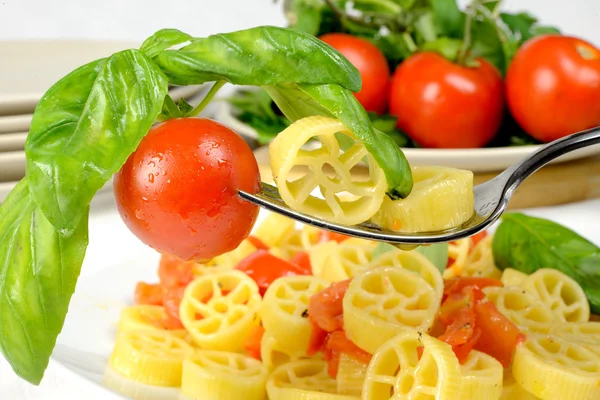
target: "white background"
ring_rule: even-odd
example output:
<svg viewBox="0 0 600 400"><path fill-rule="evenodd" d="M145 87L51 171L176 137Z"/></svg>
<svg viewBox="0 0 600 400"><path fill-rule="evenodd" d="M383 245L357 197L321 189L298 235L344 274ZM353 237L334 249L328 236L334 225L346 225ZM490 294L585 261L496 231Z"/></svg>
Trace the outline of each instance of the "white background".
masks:
<svg viewBox="0 0 600 400"><path fill-rule="evenodd" d="M81 38L141 41L158 29L169 27L179 29L196 36L204 36L212 33L231 31L259 25L285 25L280 3L275 4L270 0L109 0L0 0L0 40L11 39ZM600 45L600 0L507 0L504 8L512 10L527 10L537 16L544 23L559 26L565 33L577 35ZM0 356L0 400L14 400L83 398L87 400L110 399L106 392L100 392L53 363L49 368L41 387L37 388L27 385L15 378L5 361ZM585 220L584 216L579 216L579 220ZM43 69L43 59L39 66Z"/></svg>

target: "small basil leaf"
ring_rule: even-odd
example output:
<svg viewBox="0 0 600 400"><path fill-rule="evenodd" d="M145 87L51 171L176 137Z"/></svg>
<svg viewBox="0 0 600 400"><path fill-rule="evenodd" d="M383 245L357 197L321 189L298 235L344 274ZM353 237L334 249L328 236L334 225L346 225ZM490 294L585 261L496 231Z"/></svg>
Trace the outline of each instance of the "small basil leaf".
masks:
<svg viewBox="0 0 600 400"><path fill-rule="evenodd" d="M137 50L127 50L115 54L105 60L95 61L72 72L53 86L42 98L35 111L25 148L27 159L27 175L32 194L45 215L57 229L69 229L74 228L95 194L121 167L151 127L161 109L168 87L168 82L156 65Z"/></svg>
<svg viewBox="0 0 600 400"><path fill-rule="evenodd" d="M74 292L88 241L88 208L76 227L69 233L56 231L33 200L25 177L11 192L0 209L0 350L18 376L33 384L39 384L43 376L58 335L62 329L71 297Z"/></svg>
<svg viewBox="0 0 600 400"><path fill-rule="evenodd" d="M259 86L290 82L320 84L330 83L337 84L355 92L361 89L362 82L358 70L344 57L339 52L315 37L297 30L274 27L259 27L250 29L196 39L190 44L178 50L165 50L154 59L168 77L172 84L183 85L199 84L209 81L224 80L233 84Z"/></svg>
<svg viewBox="0 0 600 400"><path fill-rule="evenodd" d="M472 30L472 35L473 41L471 47L470 56L473 58L481 57L485 59L493 65L504 75L507 66L503 44L499 37L496 22L488 19L482 19L484 20L473 21Z"/></svg>
<svg viewBox="0 0 600 400"><path fill-rule="evenodd" d="M266 90L288 119L295 121L302 118L315 115L322 115L339 119L356 137L366 148L385 173L388 186L388 195L394 199L407 197L412 189L412 175L410 167L404 155L401 150L388 135L374 129L366 112L351 92L337 85L307 85L283 84L275 86L264 86Z"/></svg>
<svg viewBox="0 0 600 400"><path fill-rule="evenodd" d="M445 36L453 38L461 38L464 32L465 16L459 7L456 0L431 0L431 7L433 12L433 16L437 31L439 36Z"/></svg>
<svg viewBox="0 0 600 400"><path fill-rule="evenodd" d="M541 268L553 268L571 277L580 284L587 296L592 310L596 314L600 313L600 248L571 230L557 223L544 219L532 217L519 213L510 213L503 216L502 221L495 232L492 244L493 253L496 265L502 270L509 267L530 274Z"/></svg>
<svg viewBox="0 0 600 400"><path fill-rule="evenodd" d="M448 261L449 254L448 251L448 243L438 243L427 246L419 246L414 250L422 254L432 262L442 274L446 268Z"/></svg>
<svg viewBox="0 0 600 400"><path fill-rule="evenodd" d="M153 58L163 51L180 44L190 41L193 37L176 29L163 29L158 31L153 35L144 41L140 49L147 57Z"/></svg>
<svg viewBox="0 0 600 400"><path fill-rule="evenodd" d="M531 37L531 30L534 25L537 21L537 19L531 15L524 12L515 14L505 13L501 13L500 17L502 20L518 39L521 43L527 40Z"/></svg>

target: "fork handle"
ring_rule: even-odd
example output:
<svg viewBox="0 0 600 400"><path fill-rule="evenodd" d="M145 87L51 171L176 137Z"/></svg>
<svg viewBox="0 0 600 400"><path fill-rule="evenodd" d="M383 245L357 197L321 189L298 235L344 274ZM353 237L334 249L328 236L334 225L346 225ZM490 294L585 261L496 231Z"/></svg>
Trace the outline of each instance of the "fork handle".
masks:
<svg viewBox="0 0 600 400"><path fill-rule="evenodd" d="M508 182L507 191L510 196L522 182L535 172L553 160L563 155L579 149L600 143L600 126L569 135L549 143L543 146L538 150L521 161L515 164L504 172L505 178Z"/></svg>

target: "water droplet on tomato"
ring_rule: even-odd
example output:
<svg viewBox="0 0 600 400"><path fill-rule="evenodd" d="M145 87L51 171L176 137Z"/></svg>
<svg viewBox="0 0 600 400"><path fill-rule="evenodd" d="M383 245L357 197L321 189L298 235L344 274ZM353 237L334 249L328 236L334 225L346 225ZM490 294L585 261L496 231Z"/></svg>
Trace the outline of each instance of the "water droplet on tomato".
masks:
<svg viewBox="0 0 600 400"><path fill-rule="evenodd" d="M142 219L144 218L144 214L143 211L138 209L139 210L136 210L135 214L137 219Z"/></svg>
<svg viewBox="0 0 600 400"><path fill-rule="evenodd" d="M148 176L148 180L150 183L154 183L154 178L155 178L154 174L149 174Z"/></svg>

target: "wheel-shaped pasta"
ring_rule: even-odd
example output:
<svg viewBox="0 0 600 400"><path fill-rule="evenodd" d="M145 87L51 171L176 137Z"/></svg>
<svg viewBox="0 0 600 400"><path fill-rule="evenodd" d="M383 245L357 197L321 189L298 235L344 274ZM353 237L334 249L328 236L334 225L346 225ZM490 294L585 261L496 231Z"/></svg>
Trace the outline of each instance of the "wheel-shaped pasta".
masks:
<svg viewBox="0 0 600 400"><path fill-rule="evenodd" d="M194 267L194 271L195 275L203 275L230 270L236 267L239 262L257 250L257 249L247 238L240 243L236 249L216 257L207 263L203 264L200 263Z"/></svg>
<svg viewBox="0 0 600 400"><path fill-rule="evenodd" d="M462 276L462 271L467 261L471 247L472 239L468 238L448 243L448 253L449 259L453 260L451 264L445 270L443 275L444 279L449 279L458 276Z"/></svg>
<svg viewBox="0 0 600 400"><path fill-rule="evenodd" d="M371 267L374 268L376 267L391 266L404 269L415 273L422 277L434 290L438 298L438 302L441 300L444 288L444 284L443 279L439 271L429 259L422 254L416 251L403 251L398 249L392 250L382 254L373 261Z"/></svg>
<svg viewBox="0 0 600 400"><path fill-rule="evenodd" d="M528 276L528 275L522 272L512 268L507 268L502 271L501 280L504 286L515 286L520 287Z"/></svg>
<svg viewBox="0 0 600 400"><path fill-rule="evenodd" d="M185 329L169 330L165 327L164 323L168 318L165 308L161 306L147 305L135 305L133 306L129 306L122 309L118 325L118 332L151 330L154 331L167 331L171 334L184 339L187 335L187 331Z"/></svg>
<svg viewBox="0 0 600 400"><path fill-rule="evenodd" d="M503 365L489 354L473 350L469 354L465 363L461 365L461 400L497 400L501 397L503 380Z"/></svg>
<svg viewBox="0 0 600 400"><path fill-rule="evenodd" d="M498 279L501 277L502 273L496 266L493 258L492 247L493 235L489 235L476 244L469 253L461 272L461 276L486 277Z"/></svg>
<svg viewBox="0 0 600 400"><path fill-rule="evenodd" d="M432 324L439 307L439 300L435 291L423 278L409 270L393 267L379 267L362 272L351 281L343 300L343 320L347 337L360 348L372 354L384 343L408 327L412 328L416 331L427 332Z"/></svg>
<svg viewBox="0 0 600 400"><path fill-rule="evenodd" d="M323 360L313 359L297 361L285 364L277 368L270 374L266 387L269 400L357 400L357 398L352 396L337 394L337 384L335 380L329 376L327 362Z"/></svg>
<svg viewBox="0 0 600 400"><path fill-rule="evenodd" d="M250 400L263 400L267 397L265 386L268 376L267 368L261 362L242 354L218 351L207 351L203 350L197 352L194 356L186 358L183 363L181 390L183 394L194 400L237 400L241 399Z"/></svg>
<svg viewBox="0 0 600 400"><path fill-rule="evenodd" d="M324 271L328 268L329 262L330 257L334 254L337 249L337 243L331 241L316 245L308 250L309 259L310 259L311 270L314 276L321 277L322 279Z"/></svg>
<svg viewBox="0 0 600 400"><path fill-rule="evenodd" d="M198 277L186 287L179 309L181 321L199 347L213 350L240 351L247 337L258 324L257 314L259 309L261 298L256 283L244 273L236 270L231 270Z"/></svg>
<svg viewBox="0 0 600 400"><path fill-rule="evenodd" d="M321 277L331 282L336 282L349 279L358 274L359 272L369 268L372 260L375 247L369 244L363 244L351 240L338 244L333 243L328 248L330 252L327 262L326 267L321 268Z"/></svg>
<svg viewBox="0 0 600 400"><path fill-rule="evenodd" d="M326 288L330 284L326 281L313 276L291 276L276 279L267 289L260 307L260 318L264 328L288 353L294 353L298 351L306 351L311 333L311 327L307 313L310 297Z"/></svg>
<svg viewBox="0 0 600 400"><path fill-rule="evenodd" d="M298 230L293 230L281 238L277 247L271 247L269 250L272 254L283 259L288 260L292 259L295 255L304 250L301 241L301 232Z"/></svg>
<svg viewBox="0 0 600 400"><path fill-rule="evenodd" d="M337 393L360 397L362 393L362 389L366 375L368 364L361 362L343 352L340 356L336 379L337 385Z"/></svg>
<svg viewBox="0 0 600 400"><path fill-rule="evenodd" d="M160 331L145 330L141 331L128 331L117 334L116 342L110 357L109 364L113 369L122 375L134 381L159 386L179 387L181 382L183 360L194 352L193 348L184 340L171 334L167 331Z"/></svg>
<svg viewBox="0 0 600 400"><path fill-rule="evenodd" d="M398 400L421 399L450 400L461 399L461 372L459 363L450 346L426 334L422 334L412 329L405 329L400 334L383 344L375 353L368 367L362 393L362 400L380 400L391 399Z"/></svg>
<svg viewBox="0 0 600 400"><path fill-rule="evenodd" d="M538 270L529 276L522 284L523 288L542 301L545 305L551 309L555 316L559 321L572 322L584 322L589 320L590 316L590 310L587 298L581 286L574 280L568 276L557 270L549 268L544 268Z"/></svg>
<svg viewBox="0 0 600 400"><path fill-rule="evenodd" d="M291 208L327 220L334 220L339 223L353 225L366 221L378 211L385 196L387 184L383 171L366 149L341 122L335 119L319 116L314 116L298 120L278 135L269 146L269 151L273 176L282 199ZM351 169L364 159L368 161L369 175L367 179L358 179L352 175ZM342 153L335 133L345 135L354 140L354 145ZM305 173L301 178L291 181L293 168L298 166L306 167ZM308 141L317 138L322 146L314 150L301 149ZM319 189L323 198L318 198L310 195L315 189ZM333 177L323 171L328 168L332 169Z"/></svg>
<svg viewBox="0 0 600 400"><path fill-rule="evenodd" d="M600 354L580 345L554 335L529 334L526 341L518 346L513 361L513 374L515 378L525 389L543 400L566 399L600 399Z"/></svg>
<svg viewBox="0 0 600 400"><path fill-rule="evenodd" d="M572 323L559 323L549 324L549 328L547 332L582 345L586 347L591 347L600 348L600 322L588 321L590 322Z"/></svg>
<svg viewBox="0 0 600 400"><path fill-rule="evenodd" d="M551 310L535 297L519 287L510 286L504 287L487 287L483 290L488 300L494 303L499 312L508 318L524 332L538 332L546 330L548 325L552 323L556 320Z"/></svg>
<svg viewBox="0 0 600 400"><path fill-rule="evenodd" d="M102 384L112 390L125 396L129 399L160 400L171 399L177 399L180 395L180 388L178 387L158 386L134 381L122 375L109 365L106 366L102 378Z"/></svg>
<svg viewBox="0 0 600 400"><path fill-rule="evenodd" d="M512 373L512 369L509 368L504 370L502 387L502 391L501 395L500 400L539 400L539 398L526 390L517 382Z"/></svg>
<svg viewBox="0 0 600 400"><path fill-rule="evenodd" d="M281 246L283 239L289 236L295 229L295 221L292 219L276 213L269 213L261 224L254 230L253 235L269 247L274 247Z"/></svg>
<svg viewBox="0 0 600 400"><path fill-rule="evenodd" d="M287 350L290 346L284 343L283 344L276 340L270 333L265 331L261 340L260 349L261 361L270 371L284 364L304 359L322 359L322 354L318 353L309 358L306 354L306 349L291 351Z"/></svg>

